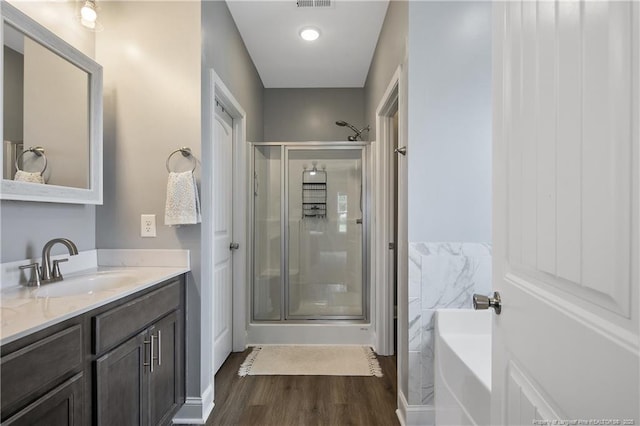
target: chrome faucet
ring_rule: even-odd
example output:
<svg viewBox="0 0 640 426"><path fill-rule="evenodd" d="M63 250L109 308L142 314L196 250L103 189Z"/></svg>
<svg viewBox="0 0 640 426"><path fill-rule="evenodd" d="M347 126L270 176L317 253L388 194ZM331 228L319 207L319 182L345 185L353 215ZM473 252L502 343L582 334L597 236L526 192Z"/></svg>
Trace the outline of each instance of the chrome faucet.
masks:
<svg viewBox="0 0 640 426"><path fill-rule="evenodd" d="M77 246L70 240L66 238L56 238L49 241L44 245L42 253L42 266L40 269L38 263L20 266L20 269L33 269L32 276L27 286L39 286L39 285L63 280L63 277L58 264L69 260L67 259L54 260L51 264L50 254L52 247L58 243L65 245L68 250L70 255L77 255L78 251Z"/></svg>
<svg viewBox="0 0 640 426"><path fill-rule="evenodd" d="M55 244L60 243L66 246L70 255L78 255L78 250L76 246L71 240L64 238L55 238L46 243L42 252L42 268L41 281L44 283L57 281L61 281L63 278L59 268L59 263L68 261L68 259L55 260L51 266L50 253L51 249Z"/></svg>

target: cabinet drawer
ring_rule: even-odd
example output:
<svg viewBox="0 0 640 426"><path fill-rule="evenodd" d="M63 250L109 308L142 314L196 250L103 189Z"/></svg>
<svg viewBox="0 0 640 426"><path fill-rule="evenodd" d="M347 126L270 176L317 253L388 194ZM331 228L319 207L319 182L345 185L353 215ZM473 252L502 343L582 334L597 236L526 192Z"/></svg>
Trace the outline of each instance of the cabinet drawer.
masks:
<svg viewBox="0 0 640 426"><path fill-rule="evenodd" d="M85 424L83 421L83 389L84 381L83 374L79 373L64 383L43 396L4 422L2 426L81 426Z"/></svg>
<svg viewBox="0 0 640 426"><path fill-rule="evenodd" d="M2 381L1 404L3 409L22 399L42 392L55 385L57 381L68 373L81 368L83 347L82 342L82 329L80 325L74 325L26 346L2 357L0 371Z"/></svg>
<svg viewBox="0 0 640 426"><path fill-rule="evenodd" d="M181 302L181 281L177 280L172 283L121 306L98 315L93 318L94 354L99 354L123 341L149 325L154 321L179 307Z"/></svg>

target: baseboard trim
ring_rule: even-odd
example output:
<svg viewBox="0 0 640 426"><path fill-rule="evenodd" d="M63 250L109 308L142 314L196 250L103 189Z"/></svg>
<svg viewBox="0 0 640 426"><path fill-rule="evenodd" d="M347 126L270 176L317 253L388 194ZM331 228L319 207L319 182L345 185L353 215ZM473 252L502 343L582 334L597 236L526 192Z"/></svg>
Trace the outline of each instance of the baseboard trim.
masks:
<svg viewBox="0 0 640 426"><path fill-rule="evenodd" d="M203 393L201 397L187 397L185 403L173 419L173 425L190 425L194 424L199 425L204 425L212 412L214 407L213 392L213 386L209 385Z"/></svg>
<svg viewBox="0 0 640 426"><path fill-rule="evenodd" d="M402 426L435 426L435 407L431 405L409 405L402 391L398 391L398 409L396 410L396 414L401 425Z"/></svg>

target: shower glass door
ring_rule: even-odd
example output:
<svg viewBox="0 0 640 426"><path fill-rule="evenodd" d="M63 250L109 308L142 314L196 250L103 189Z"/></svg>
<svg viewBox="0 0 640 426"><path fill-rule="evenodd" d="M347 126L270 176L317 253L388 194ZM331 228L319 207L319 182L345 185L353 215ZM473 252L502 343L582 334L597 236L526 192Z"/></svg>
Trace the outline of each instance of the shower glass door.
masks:
<svg viewBox="0 0 640 426"><path fill-rule="evenodd" d="M284 300L282 273L282 233L281 229L282 217L281 175L283 174L282 165L282 147L278 145L255 146L253 162L254 222L253 237L253 290L252 295L253 319L261 321L278 321L282 319L283 298Z"/></svg>
<svg viewBox="0 0 640 426"><path fill-rule="evenodd" d="M363 274L364 229L366 218L364 206L363 169L363 147L345 147L345 146L326 148L316 146L307 148L295 147L285 148L285 192L286 213L284 219L286 224L285 295L285 319L365 319L365 292Z"/></svg>

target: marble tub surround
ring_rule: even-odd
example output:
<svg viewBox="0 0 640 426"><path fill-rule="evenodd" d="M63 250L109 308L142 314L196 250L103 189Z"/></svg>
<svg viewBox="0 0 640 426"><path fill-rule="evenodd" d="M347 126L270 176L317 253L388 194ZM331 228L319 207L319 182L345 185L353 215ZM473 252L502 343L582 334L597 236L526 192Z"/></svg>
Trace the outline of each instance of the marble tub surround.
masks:
<svg viewBox="0 0 640 426"><path fill-rule="evenodd" d="M106 256L99 250L84 252L72 257L80 257L75 267L84 269L63 272L65 276L65 281L47 284L40 287L24 287L16 281L5 283L8 278L17 277L12 268L31 262L27 261L13 262L2 265L3 285L0 291L0 344L5 344L47 327L122 298L159 283L190 271L189 250L107 250ZM112 287L96 287L95 291L89 287L92 280L100 276L114 276L122 279ZM71 288L70 295L52 296L47 293L57 285L63 285ZM78 292L73 291L77 285ZM144 258L149 262L143 263Z"/></svg>
<svg viewBox="0 0 640 426"><path fill-rule="evenodd" d="M491 245L486 243L419 242L409 244L409 299L408 303L409 325L409 372L410 370L408 403L412 405L434 405L434 340L435 310L440 309L472 309L472 297L474 293L489 294L491 290Z"/></svg>

